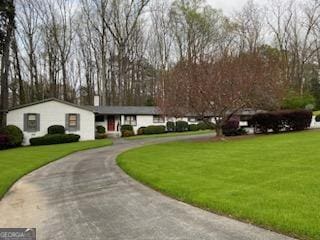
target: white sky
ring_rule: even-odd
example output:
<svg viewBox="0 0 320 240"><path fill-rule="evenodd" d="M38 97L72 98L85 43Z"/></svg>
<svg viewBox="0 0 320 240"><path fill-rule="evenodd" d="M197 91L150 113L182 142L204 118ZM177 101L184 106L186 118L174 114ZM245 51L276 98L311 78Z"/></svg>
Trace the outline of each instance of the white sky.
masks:
<svg viewBox="0 0 320 240"><path fill-rule="evenodd" d="M231 14L234 10L239 10L246 2L246 0L207 0L207 2L215 8L222 9L227 15Z"/></svg>
<svg viewBox="0 0 320 240"><path fill-rule="evenodd" d="M209 4L214 8L222 9L225 14L228 15L232 14L235 10L240 10L242 7L247 1L248 0L206 0L208 4ZM263 4L269 1L267 0L256 0L254 1L260 4Z"/></svg>

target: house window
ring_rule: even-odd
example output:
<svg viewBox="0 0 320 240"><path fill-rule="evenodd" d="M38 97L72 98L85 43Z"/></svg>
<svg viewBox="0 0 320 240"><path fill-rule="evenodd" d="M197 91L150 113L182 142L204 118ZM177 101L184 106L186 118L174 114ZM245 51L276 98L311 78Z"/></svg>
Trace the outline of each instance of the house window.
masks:
<svg viewBox="0 0 320 240"><path fill-rule="evenodd" d="M188 122L197 122L197 118L195 117L188 117Z"/></svg>
<svg viewBox="0 0 320 240"><path fill-rule="evenodd" d="M69 114L69 120L68 118L69 126L70 127L76 127L77 125L77 115L75 114Z"/></svg>
<svg viewBox="0 0 320 240"><path fill-rule="evenodd" d="M95 121L98 122L104 122L105 121L104 116L105 115L99 115L95 116Z"/></svg>
<svg viewBox="0 0 320 240"><path fill-rule="evenodd" d="M126 115L124 118L124 123L125 125L129 125L136 126L137 125L136 116L134 115Z"/></svg>
<svg viewBox="0 0 320 240"><path fill-rule="evenodd" d="M66 130L73 131L81 130L80 129L80 115L78 114L66 114Z"/></svg>
<svg viewBox="0 0 320 240"><path fill-rule="evenodd" d="M240 115L240 121L247 121L251 120L252 116L248 115Z"/></svg>
<svg viewBox="0 0 320 240"><path fill-rule="evenodd" d="M164 117L158 115L154 115L153 118L153 123L164 123L165 121Z"/></svg>
<svg viewBox="0 0 320 240"><path fill-rule="evenodd" d="M29 131L37 131L38 129L38 123L39 125L38 121L37 114L27 114L26 121L26 130Z"/></svg>

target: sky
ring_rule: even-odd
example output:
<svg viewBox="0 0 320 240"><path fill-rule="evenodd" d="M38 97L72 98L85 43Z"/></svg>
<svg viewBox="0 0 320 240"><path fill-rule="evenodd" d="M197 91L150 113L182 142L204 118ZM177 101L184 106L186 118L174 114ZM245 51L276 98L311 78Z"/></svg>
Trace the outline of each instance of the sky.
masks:
<svg viewBox="0 0 320 240"><path fill-rule="evenodd" d="M225 14L227 15L231 15L233 14L235 10L240 10L247 1L248 0L206 0L208 4L209 4L214 8L222 9ZM256 0L254 1L260 4L264 4L268 2L268 0Z"/></svg>
<svg viewBox="0 0 320 240"><path fill-rule="evenodd" d="M207 0L207 4L208 3L213 6L212 7L216 8L221 9L227 14L233 14L231 13L235 10L239 10L246 2L246 0Z"/></svg>

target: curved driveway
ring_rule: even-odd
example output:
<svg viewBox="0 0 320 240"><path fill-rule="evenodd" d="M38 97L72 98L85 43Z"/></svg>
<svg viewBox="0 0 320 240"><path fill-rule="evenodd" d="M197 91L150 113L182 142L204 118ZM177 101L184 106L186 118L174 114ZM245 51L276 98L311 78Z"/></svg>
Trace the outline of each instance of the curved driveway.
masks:
<svg viewBox="0 0 320 240"><path fill-rule="evenodd" d="M56 239L63 240L83 240L93 239L110 240L149 240L153 239L166 240L176 239L191 240L238 240L247 239L284 240L290 238L247 224L240 222L199 209L178 201L171 199L156 192L128 177L115 163L116 156L123 151L145 144L162 142L180 139L199 138L199 136L164 139L142 140L127 141L118 139L113 146L76 153L48 165L25 176L15 184L0 203L0 227L37 227L38 240Z"/></svg>

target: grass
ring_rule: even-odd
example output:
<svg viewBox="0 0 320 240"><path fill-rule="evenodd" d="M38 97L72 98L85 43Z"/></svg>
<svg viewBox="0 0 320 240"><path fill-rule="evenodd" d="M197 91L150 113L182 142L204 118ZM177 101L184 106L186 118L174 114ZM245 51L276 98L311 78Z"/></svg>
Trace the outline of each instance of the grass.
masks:
<svg viewBox="0 0 320 240"><path fill-rule="evenodd" d="M320 132L314 131L274 135L222 142L178 142L147 146L129 151L120 155L117 160L119 166L134 178L172 197L215 212L258 225L283 233L304 239L320 239Z"/></svg>
<svg viewBox="0 0 320 240"><path fill-rule="evenodd" d="M139 135L131 137L128 137L125 139L130 140L144 139L153 138L172 137L180 136L197 135L213 133L213 130L202 130L200 131L183 132L165 133L161 134L145 135Z"/></svg>
<svg viewBox="0 0 320 240"><path fill-rule="evenodd" d="M320 113L320 111L314 111L313 114L315 116L319 115Z"/></svg>
<svg viewBox="0 0 320 240"><path fill-rule="evenodd" d="M12 185L20 178L26 174L48 163L61 158L69 154L79 151L111 145L112 144L111 140L105 140L83 141L81 142L64 144L50 145L46 146L24 147L0 151L0 200Z"/></svg>

